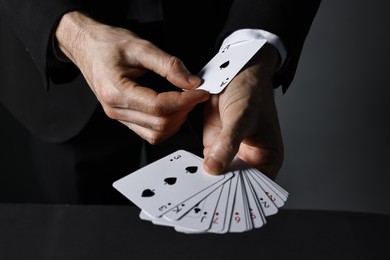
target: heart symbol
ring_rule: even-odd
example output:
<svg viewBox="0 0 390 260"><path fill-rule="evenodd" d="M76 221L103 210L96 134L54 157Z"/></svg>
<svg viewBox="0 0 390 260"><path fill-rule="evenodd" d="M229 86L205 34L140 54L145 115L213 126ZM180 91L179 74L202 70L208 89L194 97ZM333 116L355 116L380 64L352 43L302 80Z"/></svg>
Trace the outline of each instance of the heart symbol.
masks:
<svg viewBox="0 0 390 260"><path fill-rule="evenodd" d="M142 197L151 197L155 195L153 194L155 194L153 190L147 189L145 189L142 193Z"/></svg>
<svg viewBox="0 0 390 260"><path fill-rule="evenodd" d="M172 185L176 183L176 179L178 178L175 177L168 177L170 178L165 178L164 180L166 185L167 184Z"/></svg>
<svg viewBox="0 0 390 260"><path fill-rule="evenodd" d="M197 172L198 167L196 166L189 166L185 168L186 172L193 174L196 172Z"/></svg>
<svg viewBox="0 0 390 260"><path fill-rule="evenodd" d="M228 67L228 66L230 62L228 61L224 62L223 64L221 64L219 68L220 68L220 70L224 69L224 68Z"/></svg>

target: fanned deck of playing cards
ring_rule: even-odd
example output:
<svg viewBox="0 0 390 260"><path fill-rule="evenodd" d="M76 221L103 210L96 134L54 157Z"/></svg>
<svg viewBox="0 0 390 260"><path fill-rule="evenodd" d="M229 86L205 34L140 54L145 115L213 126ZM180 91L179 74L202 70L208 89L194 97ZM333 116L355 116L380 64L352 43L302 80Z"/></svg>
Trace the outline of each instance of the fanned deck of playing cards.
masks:
<svg viewBox="0 0 390 260"><path fill-rule="evenodd" d="M227 172L219 176L210 175L204 171L202 165L203 159L185 150L178 150L114 182L112 186L141 209L140 218L160 225L174 227L176 231L187 233L216 233L221 234L229 232L242 232L262 227L266 222L266 217L276 214L286 201L288 196L288 192L257 170L251 167L239 158L235 158Z"/></svg>

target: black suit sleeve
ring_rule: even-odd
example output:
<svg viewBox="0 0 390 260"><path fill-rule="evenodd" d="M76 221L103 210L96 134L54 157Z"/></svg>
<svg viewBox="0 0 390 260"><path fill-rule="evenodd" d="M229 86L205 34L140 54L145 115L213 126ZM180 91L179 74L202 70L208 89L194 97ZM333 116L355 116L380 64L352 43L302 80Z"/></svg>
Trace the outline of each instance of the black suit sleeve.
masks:
<svg viewBox="0 0 390 260"><path fill-rule="evenodd" d="M274 83L275 87L282 86L284 92L292 82L297 66L303 45L312 23L320 4L320 0L237 0L233 2L228 18L221 35L221 40L233 31L244 28L262 29L273 33L279 36L286 47L287 53L287 57L282 67L276 75Z"/></svg>
<svg viewBox="0 0 390 260"><path fill-rule="evenodd" d="M90 13L95 11L90 8L110 13L108 9L99 7L99 3L104 3L105 6L112 5L114 1L107 2L103 1L95 1L92 5L89 0L36 0L32 1L24 0L0 0L0 14L16 34L32 57L42 76L46 87L48 87L49 77L59 83L68 81L79 73L78 69L71 63L60 62L53 58L52 30L62 15L70 10L80 10ZM275 86L282 85L284 92L291 83L294 76L303 44L321 0L235 0L232 5L222 33L222 39L233 31L244 28L263 29L280 36L287 49L287 58L275 79ZM229 4L229 0L222 3Z"/></svg>
<svg viewBox="0 0 390 260"><path fill-rule="evenodd" d="M0 0L0 14L11 28L12 30L20 40L36 65L41 74L46 88L48 87L49 75L55 75L64 75L61 73L56 73L56 70L49 74L51 67L49 63L52 52L52 32L53 28L63 14L69 11L83 8L81 1L63 0L35 0L31 1L27 0ZM70 75L75 77L77 73L74 65L70 63L66 64L64 63L56 69L66 69Z"/></svg>

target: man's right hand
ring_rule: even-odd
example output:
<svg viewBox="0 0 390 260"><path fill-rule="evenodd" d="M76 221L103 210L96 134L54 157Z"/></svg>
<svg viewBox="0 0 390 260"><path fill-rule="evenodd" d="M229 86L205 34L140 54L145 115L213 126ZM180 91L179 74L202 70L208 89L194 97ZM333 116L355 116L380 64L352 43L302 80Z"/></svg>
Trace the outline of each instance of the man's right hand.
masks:
<svg viewBox="0 0 390 260"><path fill-rule="evenodd" d="M139 37L131 31L102 24L79 12L75 11L67 13L63 16L56 30L55 34L59 49L78 67L108 116L121 122L141 137L150 143L155 144L160 142L177 132L189 113L196 105L209 99L209 95L206 91L198 90L191 90L201 84L201 79L190 73L180 59L163 51L150 42ZM179 89L186 89L189 91L173 91L158 93L150 88L137 84L136 79L145 74L148 71L152 71L167 79L171 83Z"/></svg>

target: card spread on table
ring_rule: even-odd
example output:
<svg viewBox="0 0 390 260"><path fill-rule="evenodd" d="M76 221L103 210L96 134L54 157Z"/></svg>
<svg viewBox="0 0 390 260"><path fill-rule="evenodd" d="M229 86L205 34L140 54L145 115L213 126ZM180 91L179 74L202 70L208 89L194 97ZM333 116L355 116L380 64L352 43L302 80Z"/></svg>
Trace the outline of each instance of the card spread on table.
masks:
<svg viewBox="0 0 390 260"><path fill-rule="evenodd" d="M157 225L172 227L177 231L190 234L209 233L223 234L229 232L243 232L262 227L266 222L266 217L276 214L279 208L283 206L289 196L287 191L256 169L251 167L237 157L233 161L230 167L225 173L215 176L205 172L202 165L203 159L185 150L178 150L114 182L112 186L141 209L139 216L142 220L149 221Z"/></svg>
<svg viewBox="0 0 390 260"><path fill-rule="evenodd" d="M209 92L212 94L217 94L221 92L248 62L261 48L266 42L266 40L262 40L255 39L251 40L243 41L223 47L200 71L197 75L204 81L198 88Z"/></svg>
<svg viewBox="0 0 390 260"><path fill-rule="evenodd" d="M117 181L113 184L116 189L138 206L144 209L153 216L160 216L186 200L212 185L225 179L227 180L233 174L228 174L215 176L205 173L202 166L202 161L197 158L185 150L180 150L172 154L156 161L132 173Z"/></svg>

